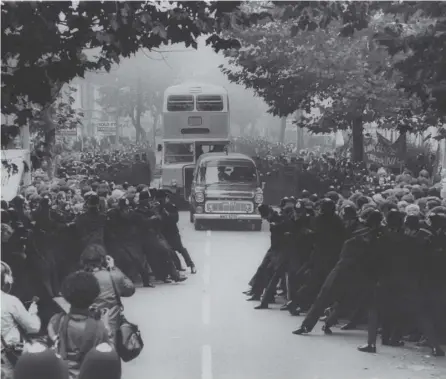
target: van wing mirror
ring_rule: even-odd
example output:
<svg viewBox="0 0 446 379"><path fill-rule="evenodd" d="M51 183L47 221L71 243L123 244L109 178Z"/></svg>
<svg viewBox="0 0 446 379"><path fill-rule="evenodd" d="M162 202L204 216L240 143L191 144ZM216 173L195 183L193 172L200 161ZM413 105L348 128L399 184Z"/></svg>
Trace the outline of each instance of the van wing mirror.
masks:
<svg viewBox="0 0 446 379"><path fill-rule="evenodd" d="M158 144L157 149L158 152L161 152L163 149L162 144Z"/></svg>
<svg viewBox="0 0 446 379"><path fill-rule="evenodd" d="M261 186L262 190L264 190L266 183L267 182L261 182Z"/></svg>

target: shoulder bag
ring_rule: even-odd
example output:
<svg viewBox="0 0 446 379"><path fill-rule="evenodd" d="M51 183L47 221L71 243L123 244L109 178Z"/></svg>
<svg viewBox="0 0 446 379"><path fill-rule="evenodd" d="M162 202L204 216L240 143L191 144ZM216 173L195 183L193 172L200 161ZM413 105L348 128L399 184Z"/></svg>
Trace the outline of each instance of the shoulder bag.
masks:
<svg viewBox="0 0 446 379"><path fill-rule="evenodd" d="M23 328L14 320L22 341L17 344L8 344L5 340L3 336L1 336L2 349L2 353L12 366L14 367L16 363L22 354L24 347L24 342L31 342L31 339L27 335Z"/></svg>
<svg viewBox="0 0 446 379"><path fill-rule="evenodd" d="M144 344L139 327L135 324L129 322L125 317L123 313L124 309L121 298L111 273L110 272L110 277L115 295L117 299L118 304L121 309L119 323L116 338L116 350L118 354L124 362L128 362L138 357L143 349Z"/></svg>

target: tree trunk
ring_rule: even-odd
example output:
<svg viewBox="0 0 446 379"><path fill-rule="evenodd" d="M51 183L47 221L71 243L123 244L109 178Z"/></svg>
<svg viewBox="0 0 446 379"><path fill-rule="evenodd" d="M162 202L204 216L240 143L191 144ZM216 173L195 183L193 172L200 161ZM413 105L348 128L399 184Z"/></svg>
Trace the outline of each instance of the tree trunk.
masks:
<svg viewBox="0 0 446 379"><path fill-rule="evenodd" d="M142 98L142 94L141 81L140 77L138 75L137 84L137 89L136 93L137 97L136 101L135 118L135 122L136 134L137 142L141 140L145 141L146 137L146 134L141 125L141 118L143 110Z"/></svg>
<svg viewBox="0 0 446 379"><path fill-rule="evenodd" d="M285 138L286 122L287 121L286 117L282 117L280 121L281 121L280 127L279 140L280 143L284 143Z"/></svg>
<svg viewBox="0 0 446 379"><path fill-rule="evenodd" d="M298 152L303 149L305 148L304 135L304 129L298 126L297 129L297 145L296 143L297 150Z"/></svg>
<svg viewBox="0 0 446 379"><path fill-rule="evenodd" d="M159 115L157 113L153 115L153 122L152 131L153 145L156 150L156 136L158 123L159 119Z"/></svg>
<svg viewBox="0 0 446 379"><path fill-rule="evenodd" d="M56 169L54 166L53 157L53 148L55 144L56 136L56 126L53 119L53 106L48 106L43 112L43 116L45 123L45 139L46 147L45 151L47 158L47 172L49 179L53 179Z"/></svg>
<svg viewBox="0 0 446 379"><path fill-rule="evenodd" d="M116 127L115 144L114 143L115 147L113 147L117 150L119 147L120 131L120 118L118 113L117 112L115 119Z"/></svg>
<svg viewBox="0 0 446 379"><path fill-rule="evenodd" d="M353 120L352 125L352 130L353 150L352 157L354 162L360 162L364 160L364 152L363 129L363 122L362 117L358 117Z"/></svg>
<svg viewBox="0 0 446 379"><path fill-rule="evenodd" d="M401 152L403 156L403 159L406 159L407 151L407 133L405 132L400 134L402 135L401 149Z"/></svg>

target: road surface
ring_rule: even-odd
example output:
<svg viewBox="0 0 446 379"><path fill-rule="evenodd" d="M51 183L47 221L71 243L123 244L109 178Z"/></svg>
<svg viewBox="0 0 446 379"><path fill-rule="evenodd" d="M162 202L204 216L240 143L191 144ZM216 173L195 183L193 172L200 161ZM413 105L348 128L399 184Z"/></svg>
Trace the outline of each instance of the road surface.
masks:
<svg viewBox="0 0 446 379"><path fill-rule="evenodd" d="M355 347L365 342L365 331L342 332L334 328L335 335L325 336L318 325L312 334L305 336L295 336L290 333L302 322L302 317L292 317L286 312L280 312L276 304L272 310L253 310L256 303L248 302L242 292L268 247L269 235L266 224L262 232L221 230L195 231L186 212L181 212L180 227L184 244L189 250L198 267L198 275L189 275L189 280L179 284L160 284L154 289L139 288L133 298L125 299L126 317L140 326L146 346L141 356L132 362L124 364L124 379L274 379L278 378L321 379L427 379L446 378L446 359L430 357L428 348L421 349L413 346L402 348L378 347L379 351L376 355L357 352Z"/></svg>

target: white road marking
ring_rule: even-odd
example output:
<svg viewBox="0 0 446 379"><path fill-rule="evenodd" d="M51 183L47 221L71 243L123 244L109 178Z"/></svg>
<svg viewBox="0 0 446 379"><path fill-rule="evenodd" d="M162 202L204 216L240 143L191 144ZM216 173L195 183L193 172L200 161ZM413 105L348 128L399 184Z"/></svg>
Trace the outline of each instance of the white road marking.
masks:
<svg viewBox="0 0 446 379"><path fill-rule="evenodd" d="M205 286L208 286L210 283L210 264L206 262L203 268L203 281Z"/></svg>
<svg viewBox="0 0 446 379"><path fill-rule="evenodd" d="M207 230L206 232L206 236L209 237L211 236L211 230Z"/></svg>
<svg viewBox="0 0 446 379"><path fill-rule="evenodd" d="M210 297L208 294L204 294L203 296L202 303L202 321L204 325L209 325L210 323Z"/></svg>
<svg viewBox="0 0 446 379"><path fill-rule="evenodd" d="M206 256L208 256L209 257L211 253L211 242L208 238L205 243L205 252Z"/></svg>
<svg viewBox="0 0 446 379"><path fill-rule="evenodd" d="M212 355L211 346L209 345L203 345L202 348L202 366L201 379L211 379L213 378L212 371Z"/></svg>

